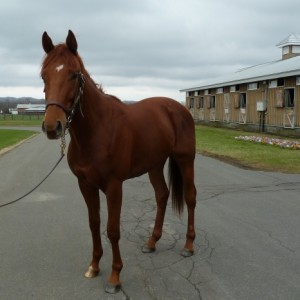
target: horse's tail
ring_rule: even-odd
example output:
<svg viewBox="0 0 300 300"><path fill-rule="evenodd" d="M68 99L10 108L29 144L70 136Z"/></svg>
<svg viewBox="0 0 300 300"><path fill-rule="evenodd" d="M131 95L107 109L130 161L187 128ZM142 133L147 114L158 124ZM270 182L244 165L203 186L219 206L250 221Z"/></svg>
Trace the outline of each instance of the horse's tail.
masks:
<svg viewBox="0 0 300 300"><path fill-rule="evenodd" d="M179 215L180 216L183 211L184 206L183 191L183 184L182 177L179 166L178 165L176 161L171 157L169 157L169 188L171 192L172 203L173 211Z"/></svg>

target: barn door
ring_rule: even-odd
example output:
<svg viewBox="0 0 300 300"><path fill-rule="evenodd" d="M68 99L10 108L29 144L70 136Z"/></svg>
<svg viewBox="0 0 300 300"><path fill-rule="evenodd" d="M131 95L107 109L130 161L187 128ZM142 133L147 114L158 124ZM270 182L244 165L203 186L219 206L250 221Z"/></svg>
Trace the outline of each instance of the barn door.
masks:
<svg viewBox="0 0 300 300"><path fill-rule="evenodd" d="M246 102L247 104L246 95L247 97L246 93L240 93L239 97L240 107L239 119L239 123L244 124L246 124L247 119L246 108Z"/></svg>
<svg viewBox="0 0 300 300"><path fill-rule="evenodd" d="M225 93L227 94L224 94L224 107L223 122L229 122L230 118L230 97L229 93Z"/></svg>
<svg viewBox="0 0 300 300"><path fill-rule="evenodd" d="M295 94L295 89L293 88L288 88L284 90L284 127L287 128L294 128L295 126L295 97L294 92Z"/></svg>
<svg viewBox="0 0 300 300"><path fill-rule="evenodd" d="M284 127L287 128L294 128L295 126L295 113L293 108L285 108L284 113Z"/></svg>
<svg viewBox="0 0 300 300"><path fill-rule="evenodd" d="M209 99L210 116L210 121L215 121L216 119L216 104L215 100L216 102L215 96L210 96Z"/></svg>
<svg viewBox="0 0 300 300"><path fill-rule="evenodd" d="M195 117L195 110L194 106L195 108L195 103L194 98L189 98L188 101L187 105L190 112L193 118Z"/></svg>
<svg viewBox="0 0 300 300"><path fill-rule="evenodd" d="M202 108L200 108L199 115L199 120L204 120L204 109Z"/></svg>
<svg viewBox="0 0 300 300"><path fill-rule="evenodd" d="M239 123L244 124L246 124L247 115L246 114L246 109L244 108L240 108L239 119Z"/></svg>

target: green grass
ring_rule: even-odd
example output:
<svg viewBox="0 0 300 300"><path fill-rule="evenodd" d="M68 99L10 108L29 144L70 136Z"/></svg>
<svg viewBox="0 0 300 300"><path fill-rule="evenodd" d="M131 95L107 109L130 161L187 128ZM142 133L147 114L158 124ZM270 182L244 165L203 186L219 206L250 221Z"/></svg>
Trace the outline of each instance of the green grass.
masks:
<svg viewBox="0 0 300 300"><path fill-rule="evenodd" d="M292 173L300 173L300 151L298 150L285 149L274 146L238 140L234 140L236 136L245 135L260 135L256 134L220 128L216 128L204 126L196 126L196 137L197 141L196 147L198 152L210 156L215 157L234 164L248 168L254 169Z"/></svg>
<svg viewBox="0 0 300 300"><path fill-rule="evenodd" d="M233 164L248 168L254 169L292 173L300 173L300 150L285 149L269 145L264 145L247 141L235 140L235 136L246 135L255 135L254 133L250 133L222 128L218 128L206 126L196 126L196 143L197 152L220 159ZM14 116L13 119L10 115L4 119L2 115L0 119L0 149L10 146L36 133L29 131L9 130L1 129L1 126L41 126L43 116Z"/></svg>
<svg viewBox="0 0 300 300"><path fill-rule="evenodd" d="M16 130L12 130L0 129L0 150L4 148L9 147L25 139L30 137L35 134L37 133L33 131Z"/></svg>

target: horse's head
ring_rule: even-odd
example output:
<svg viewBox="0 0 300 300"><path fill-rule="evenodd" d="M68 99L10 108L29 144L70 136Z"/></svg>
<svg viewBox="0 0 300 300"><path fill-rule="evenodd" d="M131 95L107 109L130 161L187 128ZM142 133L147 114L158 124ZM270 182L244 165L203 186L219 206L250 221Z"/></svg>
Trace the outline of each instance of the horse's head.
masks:
<svg viewBox="0 0 300 300"><path fill-rule="evenodd" d="M61 137L65 130L71 111L75 109L78 99L81 95L84 82L82 72L82 62L77 52L77 42L73 33L70 29L65 44L61 44L54 46L51 39L45 31L42 37L42 44L46 54L46 56L42 65L41 76L44 82L44 89L46 104L46 111L42 127L43 130L49 139L57 139Z"/></svg>

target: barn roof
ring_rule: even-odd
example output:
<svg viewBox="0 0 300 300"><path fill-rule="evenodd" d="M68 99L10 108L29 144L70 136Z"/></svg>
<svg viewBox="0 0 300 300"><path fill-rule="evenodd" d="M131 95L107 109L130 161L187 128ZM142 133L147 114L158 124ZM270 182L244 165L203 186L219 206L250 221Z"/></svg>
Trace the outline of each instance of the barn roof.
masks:
<svg viewBox="0 0 300 300"><path fill-rule="evenodd" d="M17 109L45 109L45 104L17 104Z"/></svg>
<svg viewBox="0 0 300 300"><path fill-rule="evenodd" d="M199 86L180 90L180 92L184 92L215 88L253 82L268 80L284 77L300 75L300 55L292 58L283 60L279 60L258 65L253 66L239 70L237 72L222 76L218 77L202 82Z"/></svg>
<svg viewBox="0 0 300 300"><path fill-rule="evenodd" d="M199 86L180 90L180 92L185 92L229 86L260 81L276 79L277 78L300 75L300 55L287 59L283 59L275 61L265 63L241 69L233 73L214 78L203 82ZM282 48L286 46L300 46L300 35L295 34L291 34L276 45L277 47Z"/></svg>

